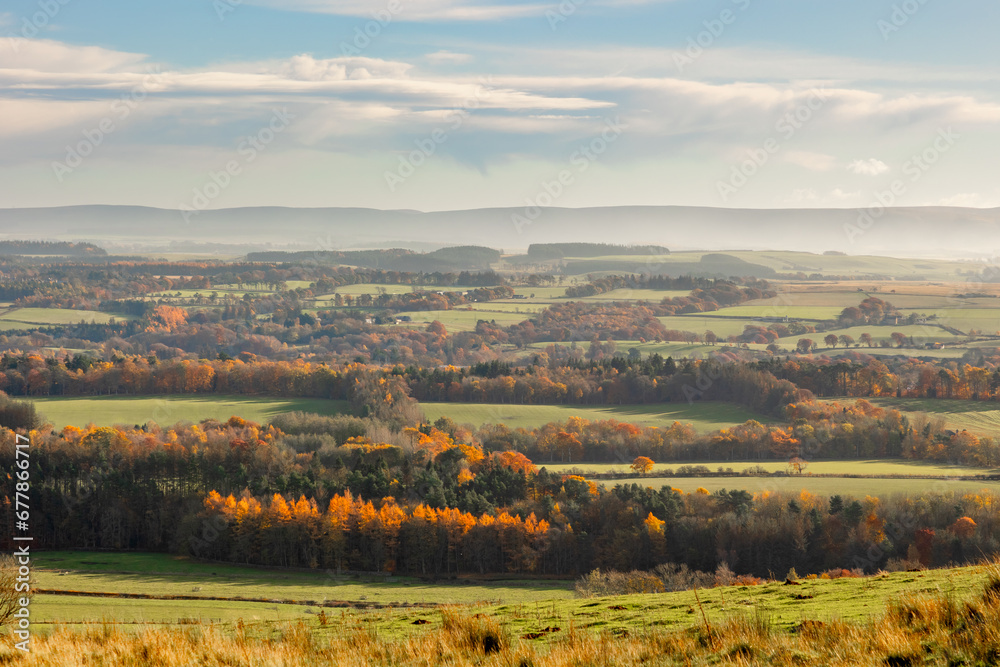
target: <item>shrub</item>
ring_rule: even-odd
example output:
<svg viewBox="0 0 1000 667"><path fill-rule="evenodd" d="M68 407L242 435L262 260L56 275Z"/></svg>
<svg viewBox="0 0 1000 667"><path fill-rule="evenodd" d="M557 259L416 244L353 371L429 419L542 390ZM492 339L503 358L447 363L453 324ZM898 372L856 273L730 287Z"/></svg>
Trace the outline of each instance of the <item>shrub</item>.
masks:
<svg viewBox="0 0 1000 667"><path fill-rule="evenodd" d="M10 398L7 394L0 392L0 426L14 430L31 430L40 426L41 420L37 414L34 404L29 401L21 401Z"/></svg>

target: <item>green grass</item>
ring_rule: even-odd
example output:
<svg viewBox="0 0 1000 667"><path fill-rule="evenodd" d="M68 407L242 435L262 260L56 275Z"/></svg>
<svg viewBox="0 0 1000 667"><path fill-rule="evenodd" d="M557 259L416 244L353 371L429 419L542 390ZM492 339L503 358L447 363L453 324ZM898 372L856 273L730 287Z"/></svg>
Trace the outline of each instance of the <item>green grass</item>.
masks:
<svg viewBox="0 0 1000 667"><path fill-rule="evenodd" d="M846 334L851 336L857 344L862 333L869 333L877 345L881 341L891 341L891 334L897 332L913 338L917 344L939 341L943 343L954 342L961 340L952 334L932 324L925 325L871 326L862 326L811 333L782 338L777 341L778 345L791 349L795 348L799 339L807 338L813 340L818 350L830 351L823 341L826 336L832 334L839 336ZM902 348L897 352L916 356L920 355L926 350L911 348ZM865 353L871 351L866 346L849 348ZM839 345L834 351L846 349Z"/></svg>
<svg viewBox="0 0 1000 667"><path fill-rule="evenodd" d="M254 397L217 395L168 395L151 397L111 396L76 398L39 398L31 399L40 414L58 429L68 425L83 427L92 422L97 425L142 424L152 420L161 425L171 425L180 421L198 422L208 418L223 420L235 415L260 423L266 422L276 414L291 411L302 411L326 414L342 412L345 407L345 402L320 399Z"/></svg>
<svg viewBox="0 0 1000 667"><path fill-rule="evenodd" d="M871 398L870 402L881 407L896 409L902 412L925 414L929 419L942 418L947 426L953 429L966 429L975 433L996 437L1000 435L1000 404L993 402L984 402L944 399L886 398Z"/></svg>
<svg viewBox="0 0 1000 667"><path fill-rule="evenodd" d="M766 491L796 494L804 490L816 495L829 496L837 494L862 498L867 495L883 497L898 495L917 497L930 493L974 493L986 490L994 494L1000 493L1000 481L976 481L909 479L814 477L805 474L801 476L775 477L684 477L662 478L628 478L602 481L605 485L628 484L634 483L656 489L668 486L690 493L700 488L713 492L723 489L730 490L742 489L752 493L758 493Z"/></svg>
<svg viewBox="0 0 1000 667"><path fill-rule="evenodd" d="M288 621L306 618L315 610L302 605L239 601L193 600L174 600L101 598L40 594L32 602L32 622L43 627L53 624L95 622L144 623L159 625L187 624L193 620L208 622L234 622L240 619L247 621Z"/></svg>
<svg viewBox="0 0 1000 667"><path fill-rule="evenodd" d="M714 314L722 316L742 316L750 318L759 317L782 317L786 316L792 319L817 320L836 320L843 308L839 307L816 305L796 305L784 306L762 305L743 305L724 308L705 315L710 315ZM757 323L765 326L769 323Z"/></svg>
<svg viewBox="0 0 1000 667"><path fill-rule="evenodd" d="M376 284L359 283L348 285L338 286L335 292L344 295L356 295L369 294L374 296L383 292L390 294L404 294L416 291L465 291L471 288L458 286L443 287L420 285L408 285ZM334 293L332 293L318 298L331 299L334 297Z"/></svg>
<svg viewBox="0 0 1000 667"><path fill-rule="evenodd" d="M949 593L960 599L980 593L985 579L984 567L970 567L887 574L878 577L802 580L800 586L786 586L780 583L752 586L734 586L699 590L698 596L708 620L713 623L733 614L761 614L780 627L796 626L804 618L819 620L861 620L881 612L889 600L910 593ZM693 626L701 623L699 605L692 590L668 593L567 600L535 609L505 605L495 609L520 627L530 628L536 624L566 626L571 619L579 629L610 630L615 627L639 630L656 626ZM625 610L612 610L611 606L624 606ZM783 577L785 572L777 572L774 577Z"/></svg>
<svg viewBox="0 0 1000 667"><path fill-rule="evenodd" d="M532 314L526 313L522 314L506 312L482 312L474 310L456 310L417 311L397 313L400 317L404 315L412 317L412 322L403 324L411 326L425 326L436 320L441 322L449 332L474 330L479 320L494 321L499 325L507 326L518 323L530 318Z"/></svg>
<svg viewBox="0 0 1000 667"><path fill-rule="evenodd" d="M381 575L338 575L332 572L261 569L195 561L165 554L89 552L40 552L33 556L34 574L39 589L174 596L265 598L274 602L155 600L42 595L37 598L32 610L36 621L80 621L106 618L123 621L175 622L178 617L231 620L237 618L275 620L306 616L307 605L282 604L297 601L372 603L378 605L414 603L433 604L526 604L572 597L572 580L501 578L483 581L459 580L433 584L416 578Z"/></svg>
<svg viewBox="0 0 1000 667"><path fill-rule="evenodd" d="M545 310L549 304L529 301L493 301L489 302L480 302L468 304L473 310L482 312L481 318L487 317L487 312L514 313L521 313L524 319L528 319L533 315Z"/></svg>
<svg viewBox="0 0 1000 667"><path fill-rule="evenodd" d="M723 254L738 258L751 263L769 267L781 272L821 273L835 275L880 275L908 280L917 275L926 280L941 280L962 281L966 278L958 273L969 269L968 263L954 261L855 255L822 255L805 252L787 251L724 251ZM637 265L682 263L699 261L706 251L682 251L664 255L649 256L621 255L565 259L586 262L623 261L633 262ZM867 287L879 282L858 282L858 287Z"/></svg>
<svg viewBox="0 0 1000 667"><path fill-rule="evenodd" d="M745 326L750 325L760 326L764 323L749 318L741 319L730 319L723 317L713 317L703 314L692 315L666 316L657 318L667 330L673 330L693 332L702 338L706 331L710 330L716 334L721 340L733 335L739 335L743 333Z"/></svg>
<svg viewBox="0 0 1000 667"><path fill-rule="evenodd" d="M54 308L16 308L0 315L0 328L7 327L7 322L16 322L39 325L54 325L75 324L83 321L87 322L108 323L111 319L120 320L134 319L127 315L96 311Z"/></svg>
<svg viewBox="0 0 1000 667"><path fill-rule="evenodd" d="M810 461L805 469L806 477L810 473L818 475L880 475L884 476L907 475L962 476L995 473L995 470L930 462L893 459L878 459L876 460L836 460ZM716 461L669 462L657 463L653 469L653 474L666 469L676 470L681 465L704 465L714 472L720 468L730 468L737 473L747 468L759 466L770 472L787 472L789 467L786 461ZM629 460L618 463L610 463L544 464L550 472L564 473L573 470L580 470L587 474L619 472L629 473Z"/></svg>
<svg viewBox="0 0 1000 667"><path fill-rule="evenodd" d="M851 348L851 350L863 352L864 354L876 357L898 356L941 359L960 359L970 348L958 346L949 346L941 349L885 348ZM825 354L836 355L844 352L843 347L836 350L825 349L821 353Z"/></svg>
<svg viewBox="0 0 1000 667"><path fill-rule="evenodd" d="M932 322L948 326L967 333L971 329L975 329L985 334L997 334L1000 330L1000 309L997 299L988 299L988 307L974 308L919 308L903 309L904 315L913 312L921 314L938 316Z"/></svg>
<svg viewBox="0 0 1000 667"><path fill-rule="evenodd" d="M616 341L616 351L625 353L632 348L637 348L645 356L656 353L664 357L683 358L703 358L709 355L726 350L732 351L736 348L721 342L713 346L702 343L664 342L658 343L654 342L626 341ZM543 350L552 343L540 343L528 347L534 350ZM765 349L767 345L759 344L749 344L749 349L761 351Z"/></svg>
<svg viewBox="0 0 1000 667"><path fill-rule="evenodd" d="M574 416L592 421L610 419L639 424L645 426L669 426L675 421L689 423L700 433L709 432L753 419L764 422L768 420L741 407L721 402L700 402L693 405L685 403L664 403L637 405L605 406L440 403L421 403L426 416L432 421L442 416L449 417L459 424L470 423L476 426L489 423L503 423L512 428L518 427L533 428L552 422L562 422Z"/></svg>
<svg viewBox="0 0 1000 667"><path fill-rule="evenodd" d="M318 632L338 632L361 623L381 636L394 637L429 634L439 630L443 614L436 608L407 608L372 611L326 609L335 622L323 631L316 620L316 607L278 603L304 593L309 600L342 599L352 586L371 600L372 594L402 602L436 602L450 600L463 604L475 604L475 600L494 600L469 610L497 618L514 637L553 626L562 628L541 641L556 641L572 628L585 632L606 632L620 628L634 632L656 627L681 628L700 625L702 610L711 624L734 615L757 614L786 629L806 618L817 620L863 620L881 612L888 601L910 594L950 595L960 600L978 594L986 578L983 566L887 574L864 578L800 580L800 586L786 586L779 583L699 590L700 608L693 591L594 598L574 597L569 581L497 581L423 585L406 578L341 583L337 578L326 582L326 575L179 562L167 555L41 553L36 555L35 570L40 587L66 589L68 583L106 592L144 592L189 588L184 594L209 595L209 590L264 593L273 597L274 603L204 601L138 600L38 595L32 607L33 619L41 628L55 620L78 622L108 620L168 623L194 618L267 622L297 618L309 619ZM85 574L72 568L98 566L81 564L82 560L110 562L109 567L139 567L135 575ZM65 576L42 568L70 570ZM413 625L418 618L429 622L423 625ZM118 564L118 560L127 557L131 562Z"/></svg>
<svg viewBox="0 0 1000 667"><path fill-rule="evenodd" d="M658 302L666 298L685 297L689 296L691 290L665 290L643 289L633 289L621 288L597 295L575 299L581 301L645 301Z"/></svg>

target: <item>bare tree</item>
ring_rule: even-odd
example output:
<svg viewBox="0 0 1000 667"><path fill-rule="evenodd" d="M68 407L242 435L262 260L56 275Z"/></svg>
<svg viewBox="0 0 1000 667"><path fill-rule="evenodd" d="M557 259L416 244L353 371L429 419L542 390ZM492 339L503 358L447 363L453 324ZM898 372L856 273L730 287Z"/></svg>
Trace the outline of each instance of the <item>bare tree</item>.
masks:
<svg viewBox="0 0 1000 667"><path fill-rule="evenodd" d="M0 627L8 625L12 620L15 614L21 607L20 598L30 598L32 594L30 588L26 591L17 591L18 564L14 557L9 555L2 555L0 559Z"/></svg>

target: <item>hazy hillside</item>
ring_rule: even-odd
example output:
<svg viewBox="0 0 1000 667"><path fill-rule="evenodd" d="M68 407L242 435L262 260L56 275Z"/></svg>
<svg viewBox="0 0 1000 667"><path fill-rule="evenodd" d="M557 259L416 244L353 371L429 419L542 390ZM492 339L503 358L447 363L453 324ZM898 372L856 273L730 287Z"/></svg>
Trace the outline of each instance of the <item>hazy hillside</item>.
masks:
<svg viewBox="0 0 1000 667"><path fill-rule="evenodd" d="M350 208L242 208L200 212L186 220L179 211L131 206L76 206L70 207L26 209L0 209L0 238L43 238L53 240L160 244L178 241L233 243L270 243L302 250L328 250L384 244L387 238L402 244L478 245L502 249L506 252L523 251L533 243L606 242L612 237L617 244L658 244L674 249L781 249L817 252L837 250L853 254L876 254L896 256L993 255L1000 251L1000 210L938 207L889 209L880 218L864 220L856 209L790 209L758 210L687 207L615 207L576 209L548 208L529 221L523 209L504 208L438 212L396 211Z"/></svg>

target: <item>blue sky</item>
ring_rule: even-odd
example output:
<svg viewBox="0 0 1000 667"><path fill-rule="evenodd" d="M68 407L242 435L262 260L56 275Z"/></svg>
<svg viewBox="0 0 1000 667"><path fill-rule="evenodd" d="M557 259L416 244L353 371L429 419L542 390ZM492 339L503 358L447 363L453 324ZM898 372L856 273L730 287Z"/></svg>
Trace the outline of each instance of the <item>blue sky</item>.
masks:
<svg viewBox="0 0 1000 667"><path fill-rule="evenodd" d="M996 2L759 0L339 0L175 0L170 3L68 0L4 0L0 13L0 207L107 203L199 208L264 205L447 209L493 206L667 204L743 207L866 207L890 194L895 205L1000 206L995 168L1000 146L1000 97L995 31L1000 12Z"/></svg>

